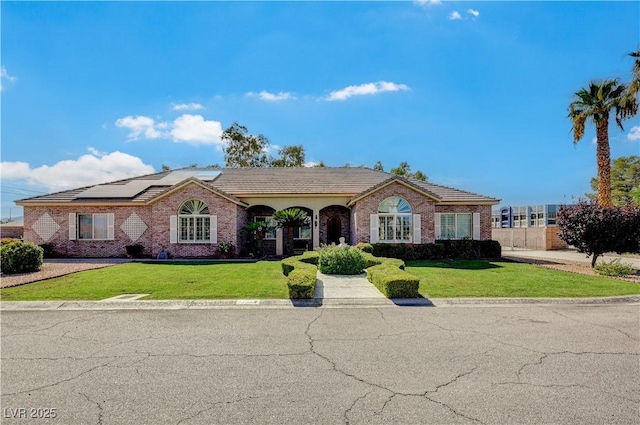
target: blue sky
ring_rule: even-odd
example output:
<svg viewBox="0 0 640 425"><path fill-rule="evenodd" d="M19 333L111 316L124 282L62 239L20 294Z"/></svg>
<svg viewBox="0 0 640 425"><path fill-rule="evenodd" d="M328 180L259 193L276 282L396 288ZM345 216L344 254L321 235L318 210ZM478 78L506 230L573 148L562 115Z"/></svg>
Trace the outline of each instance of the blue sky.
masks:
<svg viewBox="0 0 640 425"><path fill-rule="evenodd" d="M589 179L596 174L594 130L590 125L583 140L574 148L567 111L573 93L593 80L616 77L630 81L632 62L626 55L640 44L640 2L625 2L105 2L1 2L1 55L2 217L21 215L13 199L158 171L163 164L175 167L224 163L219 133L237 120L253 134L266 134L274 147L303 144L308 162L324 161L328 166L372 166L380 159L387 170L404 161L426 174L430 181L496 197L511 205L569 202L589 191ZM625 121L625 132L610 126L611 157L640 154L640 118Z"/></svg>

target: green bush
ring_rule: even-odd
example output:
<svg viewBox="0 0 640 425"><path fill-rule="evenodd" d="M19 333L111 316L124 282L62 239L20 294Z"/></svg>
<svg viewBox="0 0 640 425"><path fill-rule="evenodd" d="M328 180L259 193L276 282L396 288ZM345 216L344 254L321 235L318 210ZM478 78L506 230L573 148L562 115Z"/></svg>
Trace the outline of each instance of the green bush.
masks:
<svg viewBox="0 0 640 425"><path fill-rule="evenodd" d="M442 244L444 248L443 258L460 259L492 259L501 258L501 246L498 241L488 240L479 241L477 240L440 240L436 242Z"/></svg>
<svg viewBox="0 0 640 425"><path fill-rule="evenodd" d="M363 256L367 262L367 269L373 266L380 265L384 263L388 264L400 269L404 270L405 265L403 261L399 259L395 258L377 257L373 255L368 253L364 253Z"/></svg>
<svg viewBox="0 0 640 425"><path fill-rule="evenodd" d="M144 251L144 246L140 244L135 244L133 245L129 245L125 246L126 251L128 256L132 257L133 258L141 258Z"/></svg>
<svg viewBox="0 0 640 425"><path fill-rule="evenodd" d="M319 256L317 252L306 252L299 256L295 256L284 259L281 263L283 273L287 278L287 283L290 299L313 298L315 291L317 268L314 264L317 263Z"/></svg>
<svg viewBox="0 0 640 425"><path fill-rule="evenodd" d="M420 260L435 260L448 258L459 259L479 259L490 258L492 259L501 257L501 246L497 241L487 240L440 240L435 243L417 244L394 244L378 243L373 245L373 249L377 256L384 257L401 259L405 261Z"/></svg>
<svg viewBox="0 0 640 425"><path fill-rule="evenodd" d="M7 274L16 273L22 273L33 272L39 270L43 262L43 249L31 242L14 241L0 245L1 268L2 272Z"/></svg>
<svg viewBox="0 0 640 425"><path fill-rule="evenodd" d="M383 264L371 267L367 270L368 274L368 278L383 294L389 298L417 298L419 295L418 290L420 281L419 278L386 262Z"/></svg>
<svg viewBox="0 0 640 425"><path fill-rule="evenodd" d="M361 273L367 265L367 261L363 258L363 252L354 247L348 247L324 246L319 253L319 258L318 267L321 273L330 274L352 275Z"/></svg>
<svg viewBox="0 0 640 425"><path fill-rule="evenodd" d="M618 259L614 259L608 262L602 262L594 266L594 269L598 274L608 276L614 276L616 277L632 275L636 274L636 270L629 264L623 263Z"/></svg>
<svg viewBox="0 0 640 425"><path fill-rule="evenodd" d="M374 248L370 243L360 242L355 246L355 247L363 252L370 253L372 253Z"/></svg>
<svg viewBox="0 0 640 425"><path fill-rule="evenodd" d="M287 284L289 292L289 299L310 299L314 297L316 280L316 269L314 266L312 270L295 269L288 275Z"/></svg>

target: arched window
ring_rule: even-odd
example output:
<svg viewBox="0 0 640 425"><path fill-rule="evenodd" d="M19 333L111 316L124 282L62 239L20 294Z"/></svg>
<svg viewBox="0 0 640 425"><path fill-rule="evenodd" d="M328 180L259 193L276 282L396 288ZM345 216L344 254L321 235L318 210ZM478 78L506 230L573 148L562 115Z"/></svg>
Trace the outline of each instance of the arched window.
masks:
<svg viewBox="0 0 640 425"><path fill-rule="evenodd" d="M210 213L207 204L199 200L188 200L181 205L178 211L178 220L179 226L178 233L180 242L210 242Z"/></svg>
<svg viewBox="0 0 640 425"><path fill-rule="evenodd" d="M379 233L378 238L380 242L399 243L408 243L412 241L412 209L409 203L405 199L395 196L391 196L380 203L378 210L379 225L378 227Z"/></svg>

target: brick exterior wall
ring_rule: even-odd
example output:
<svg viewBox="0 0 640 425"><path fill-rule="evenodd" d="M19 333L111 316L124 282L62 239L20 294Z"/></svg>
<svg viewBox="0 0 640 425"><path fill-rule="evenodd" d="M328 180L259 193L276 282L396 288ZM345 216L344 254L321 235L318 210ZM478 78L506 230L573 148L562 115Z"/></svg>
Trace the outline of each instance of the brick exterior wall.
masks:
<svg viewBox="0 0 640 425"><path fill-rule="evenodd" d="M126 257L126 245L140 244L145 247L144 254L151 254L151 208L147 206L116 207L75 205L71 207L24 207L24 240L33 242L39 245L45 243L53 244L54 251L62 256L75 257ZM84 214L114 213L114 240L69 240L69 213ZM147 224L148 228L136 242L132 241L120 227L123 222L134 212ZM47 241L43 240L32 228L33 224L45 213L49 214L60 227L56 233Z"/></svg>
<svg viewBox="0 0 640 425"><path fill-rule="evenodd" d="M404 198L410 205L412 209L412 214L421 214L421 242L424 243L434 242L435 238L434 216L435 210L435 206L433 200L424 196L409 188L399 183L394 183L385 187L358 201L352 208L351 216L353 221L355 213L357 215L356 219L357 227L352 225L352 245L361 242L370 242L370 214L376 214L380 204L383 200L391 196L398 196Z"/></svg>
<svg viewBox="0 0 640 425"><path fill-rule="evenodd" d="M454 206L450 205L436 205L435 213L480 213L480 240L488 240L492 238L492 234L491 217L492 213L490 205L458 205Z"/></svg>
<svg viewBox="0 0 640 425"><path fill-rule="evenodd" d="M248 216L244 208L195 184L191 184L149 206L85 206L77 204L67 207L33 207L29 206L24 208L24 239L38 244L49 243L54 244L54 250L62 256L75 257L126 257L126 245L140 244L145 247L144 254L155 257L162 248L166 249L173 257L210 257L217 253L217 244L201 243L186 243L170 244L170 215L176 215L183 202L192 199L200 199L208 205L210 213L217 216L217 229L218 241L229 241L238 247L240 229L246 225ZM69 240L69 213L81 214L114 213L114 240ZM133 242L119 226L134 212L148 225L146 230L137 241ZM50 240L45 241L32 229L33 224L45 213L49 214L60 227Z"/></svg>
<svg viewBox="0 0 640 425"><path fill-rule="evenodd" d="M345 242L350 245L351 235L351 214L349 208L338 206L330 206L332 207L327 207L321 210L319 214L319 240L321 244L328 244L327 237L327 229L329 218L334 217L340 218L341 230L341 236L345 237Z"/></svg>

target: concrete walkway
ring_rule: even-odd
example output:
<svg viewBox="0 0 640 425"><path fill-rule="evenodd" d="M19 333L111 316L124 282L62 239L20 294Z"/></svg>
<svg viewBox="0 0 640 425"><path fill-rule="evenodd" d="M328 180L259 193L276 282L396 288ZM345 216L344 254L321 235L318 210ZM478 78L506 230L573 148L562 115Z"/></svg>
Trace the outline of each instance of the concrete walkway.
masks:
<svg viewBox="0 0 640 425"><path fill-rule="evenodd" d="M524 258L541 259L553 261L566 261L589 264L591 263L591 257L586 257L585 253L580 253L575 250L557 250L549 251L503 248L502 252L502 256L506 258L512 257L517 258ZM607 254L598 258L598 263L605 261L610 261L614 259L620 259L621 262L629 264L636 269L640 269L640 256L622 256L614 254Z"/></svg>
<svg viewBox="0 0 640 425"><path fill-rule="evenodd" d="M316 288L314 298L319 299L387 299L373 284L368 281L365 273L357 275L328 275L318 272L317 277Z"/></svg>

